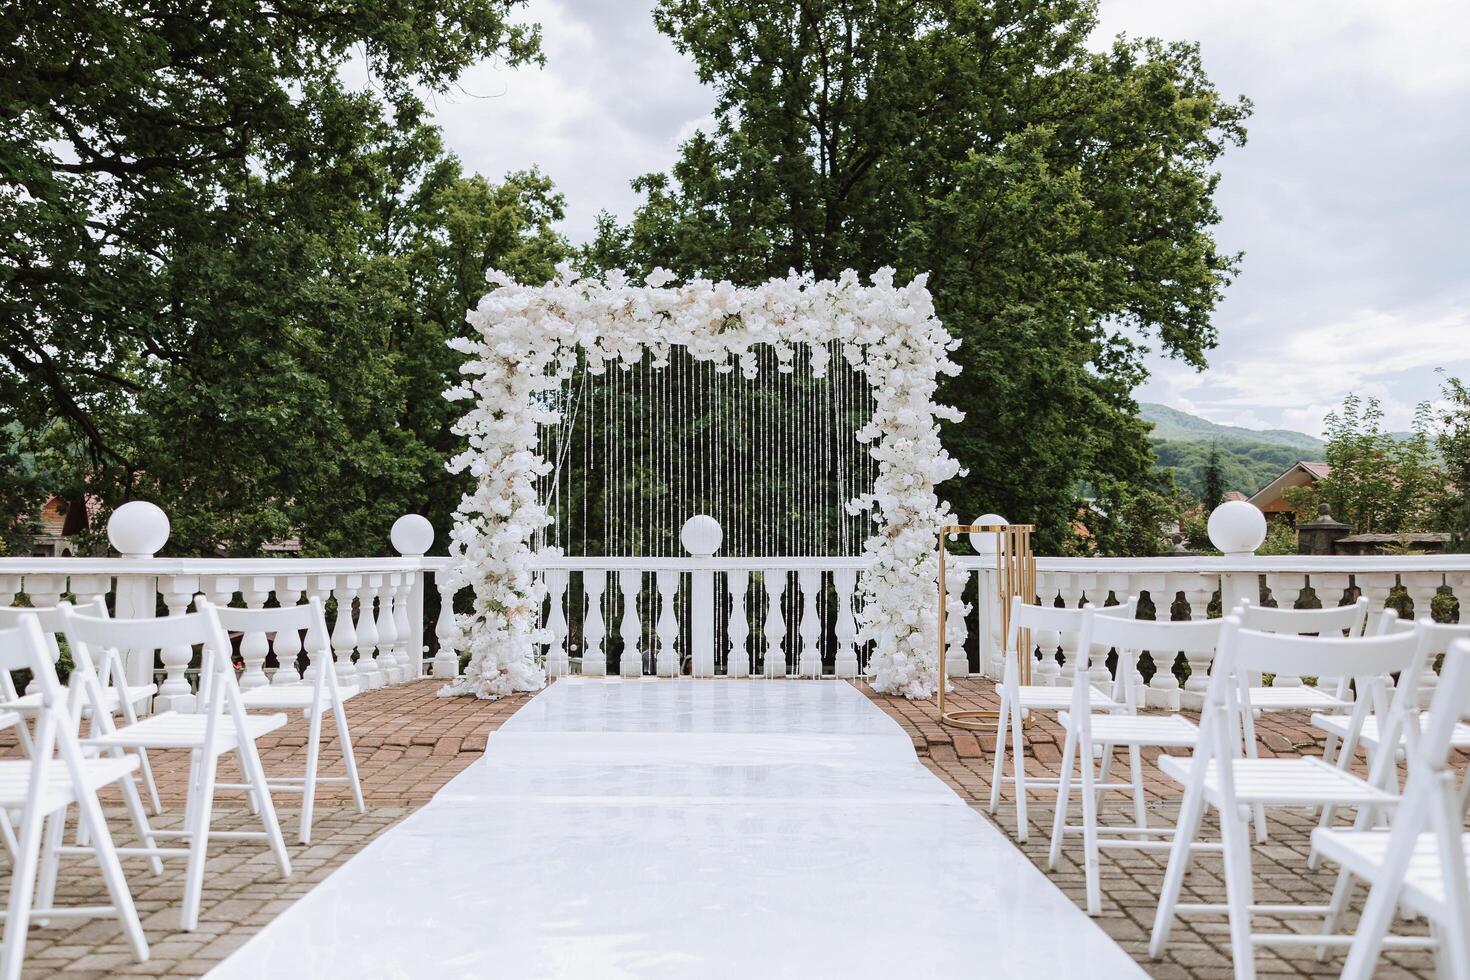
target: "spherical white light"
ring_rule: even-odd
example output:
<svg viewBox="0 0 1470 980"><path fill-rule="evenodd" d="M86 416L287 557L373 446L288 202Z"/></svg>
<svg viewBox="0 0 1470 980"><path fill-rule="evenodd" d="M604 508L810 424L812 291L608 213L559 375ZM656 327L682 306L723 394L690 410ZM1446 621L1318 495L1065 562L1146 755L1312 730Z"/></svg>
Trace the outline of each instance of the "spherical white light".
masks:
<svg viewBox="0 0 1470 980"><path fill-rule="evenodd" d="M716 553L723 542L723 531L718 522L708 515L696 515L687 520L681 529L680 538L682 544L690 554L699 557L709 557Z"/></svg>
<svg viewBox="0 0 1470 980"><path fill-rule="evenodd" d="M995 532L970 532L969 537L972 546L978 555L996 555L999 550L999 535ZM1005 525L1009 523L1005 517L992 513L987 513L975 519L972 525Z"/></svg>
<svg viewBox="0 0 1470 980"><path fill-rule="evenodd" d="M1223 503L1212 512L1208 520L1207 530L1211 543L1225 555L1237 556L1253 554L1265 539L1267 532L1267 522L1261 510L1246 501L1235 500Z"/></svg>
<svg viewBox="0 0 1470 980"><path fill-rule="evenodd" d="M406 514L397 519L391 529L390 539L393 546L402 556L421 556L427 553L434 540L434 530L427 518L417 514Z"/></svg>
<svg viewBox="0 0 1470 980"><path fill-rule="evenodd" d="M166 543L170 533L170 523L164 511L153 503L139 500L125 503L114 511L107 524L107 536L113 547L125 557L153 557Z"/></svg>

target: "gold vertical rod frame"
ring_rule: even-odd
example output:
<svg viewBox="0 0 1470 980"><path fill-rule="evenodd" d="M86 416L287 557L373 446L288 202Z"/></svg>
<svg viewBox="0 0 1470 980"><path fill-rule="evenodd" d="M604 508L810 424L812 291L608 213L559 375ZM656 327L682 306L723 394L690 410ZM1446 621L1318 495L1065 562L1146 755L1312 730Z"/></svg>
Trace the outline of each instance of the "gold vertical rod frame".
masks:
<svg viewBox="0 0 1470 980"><path fill-rule="evenodd" d="M997 725L998 711L989 709L945 710L945 689L947 678L947 536L956 533L996 533L998 540L996 555L996 597L999 607L1002 660L1011 653L1011 598L1019 595L1025 603L1034 603L1036 595L1036 567L1031 542L1034 525L1008 525L947 525L940 528L938 558L938 587L939 591L937 704L940 724L971 730L983 730ZM1031 679L1031 657L1021 656L1020 651L1030 649L1030 630L1021 630L1017 635L1015 645L1021 683L1026 685Z"/></svg>

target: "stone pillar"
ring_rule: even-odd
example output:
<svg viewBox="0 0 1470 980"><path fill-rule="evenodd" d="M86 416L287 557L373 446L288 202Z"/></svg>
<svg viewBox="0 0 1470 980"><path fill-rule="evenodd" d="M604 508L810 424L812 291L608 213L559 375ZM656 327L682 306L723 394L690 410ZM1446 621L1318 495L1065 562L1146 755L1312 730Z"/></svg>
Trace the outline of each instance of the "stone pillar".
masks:
<svg viewBox="0 0 1470 980"><path fill-rule="evenodd" d="M1331 515L1328 504L1324 503L1319 506L1318 516L1312 521L1302 524L1298 529L1298 553L1304 555L1318 555L1329 556L1335 554L1335 545L1338 540L1351 534L1353 529L1350 525L1335 520Z"/></svg>

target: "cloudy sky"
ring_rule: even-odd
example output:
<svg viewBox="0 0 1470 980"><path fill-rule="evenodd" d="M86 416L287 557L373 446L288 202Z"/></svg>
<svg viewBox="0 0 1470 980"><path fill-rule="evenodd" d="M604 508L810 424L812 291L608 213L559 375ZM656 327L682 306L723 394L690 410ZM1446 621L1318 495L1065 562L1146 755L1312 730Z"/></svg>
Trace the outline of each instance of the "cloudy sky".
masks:
<svg viewBox="0 0 1470 980"><path fill-rule="evenodd" d="M1102 0L1098 46L1120 33L1199 40L1206 69L1224 95L1247 94L1255 104L1247 146L1226 155L1219 197L1222 246L1246 252L1242 272L1215 316L1222 340L1204 374L1159 359L1140 399L1159 401L1223 423L1320 432L1322 416L1352 390L1382 399L1391 428L1406 427L1414 404L1435 395L1437 366L1470 379L1470 2L1419 0ZM528 15L544 24L547 66L540 70L480 65L464 78L461 93L435 102L449 144L471 168L493 177L538 164L568 196L566 235L587 238L599 209L628 217L636 203L629 179L670 165L681 140L708 121L712 100L691 67L652 26L647 0L535 0Z"/></svg>

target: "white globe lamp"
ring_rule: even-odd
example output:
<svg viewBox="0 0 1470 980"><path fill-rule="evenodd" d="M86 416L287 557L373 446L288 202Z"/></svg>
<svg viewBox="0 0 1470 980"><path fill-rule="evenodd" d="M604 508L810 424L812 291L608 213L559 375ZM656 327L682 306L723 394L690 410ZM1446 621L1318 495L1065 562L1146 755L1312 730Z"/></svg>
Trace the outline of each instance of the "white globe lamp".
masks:
<svg viewBox="0 0 1470 980"><path fill-rule="evenodd" d="M711 557L717 552L723 542L723 530L715 519L707 515L697 515L688 519L681 528L680 537L681 543L690 554L699 557Z"/></svg>
<svg viewBox="0 0 1470 980"><path fill-rule="evenodd" d="M427 518L417 514L406 514L397 519L391 529L390 538L393 547L403 556L424 556L434 542L434 530Z"/></svg>
<svg viewBox="0 0 1470 980"><path fill-rule="evenodd" d="M125 558L152 558L166 543L170 533L170 523L164 511L153 503L139 500L125 503L114 511L107 524L107 534L110 544Z"/></svg>
<svg viewBox="0 0 1470 980"><path fill-rule="evenodd" d="M999 550L999 535L995 532L970 532L969 537L970 542L977 555L996 555ZM1009 523L1005 517L992 513L988 513L974 519L972 525L1005 525Z"/></svg>
<svg viewBox="0 0 1470 980"><path fill-rule="evenodd" d="M1246 501L1235 500L1223 503L1212 512L1208 520L1207 530L1210 541L1224 555L1235 557L1252 555L1263 542L1267 534L1267 523L1262 511Z"/></svg>

